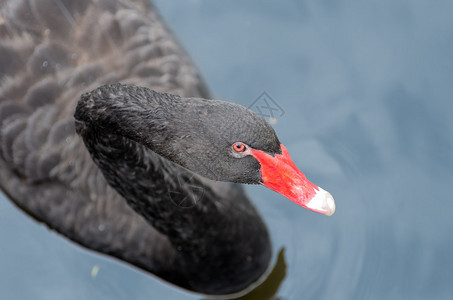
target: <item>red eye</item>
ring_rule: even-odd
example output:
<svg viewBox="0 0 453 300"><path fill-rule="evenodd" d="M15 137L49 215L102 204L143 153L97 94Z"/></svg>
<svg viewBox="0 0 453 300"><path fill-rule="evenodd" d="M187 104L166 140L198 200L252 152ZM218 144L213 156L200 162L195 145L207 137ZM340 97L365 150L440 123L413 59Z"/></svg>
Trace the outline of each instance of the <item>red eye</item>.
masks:
<svg viewBox="0 0 453 300"><path fill-rule="evenodd" d="M239 142L238 142L234 144L233 145L233 149L237 152L244 152L246 148L246 147L243 143Z"/></svg>

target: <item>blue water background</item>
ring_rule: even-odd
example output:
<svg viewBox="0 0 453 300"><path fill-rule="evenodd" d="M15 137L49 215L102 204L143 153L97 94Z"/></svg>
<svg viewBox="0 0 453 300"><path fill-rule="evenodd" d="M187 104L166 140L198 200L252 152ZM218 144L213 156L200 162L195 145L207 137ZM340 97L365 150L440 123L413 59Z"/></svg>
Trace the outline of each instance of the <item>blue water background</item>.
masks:
<svg viewBox="0 0 453 300"><path fill-rule="evenodd" d="M262 187L248 186L247 190L266 220L272 235L275 250L283 246L287 249L288 275L278 295L286 299L453 299L453 1L294 1L218 1L156 0L156 6L199 68L215 97L249 106L265 91L283 110L274 127L296 163L314 183L331 192L337 202L337 213L331 218L304 210L283 197ZM116 260L82 249L29 218L0 194L0 299L201 299L196 295L183 291ZM95 265L99 270L97 276L90 275Z"/></svg>

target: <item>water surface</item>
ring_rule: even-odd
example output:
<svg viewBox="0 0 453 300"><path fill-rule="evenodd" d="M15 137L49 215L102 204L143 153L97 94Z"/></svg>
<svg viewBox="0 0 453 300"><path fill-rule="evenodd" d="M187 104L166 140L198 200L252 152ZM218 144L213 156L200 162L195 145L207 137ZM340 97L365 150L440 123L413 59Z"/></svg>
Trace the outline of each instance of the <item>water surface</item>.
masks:
<svg viewBox="0 0 453 300"><path fill-rule="evenodd" d="M215 97L249 106L264 92L280 107L274 127L296 163L312 181L332 193L337 202L337 213L330 218L304 210L276 193L261 187L248 186L247 190L264 217L272 235L275 249L286 247L288 274L279 292L281 299L451 299L453 292L453 198L453 22L453 2L399 1L295 1L171 1L157 0L156 5L198 67ZM0 195L0 299L201 299L196 295L183 291L116 260L83 249L33 221ZM99 271L95 277L91 275L95 265Z"/></svg>

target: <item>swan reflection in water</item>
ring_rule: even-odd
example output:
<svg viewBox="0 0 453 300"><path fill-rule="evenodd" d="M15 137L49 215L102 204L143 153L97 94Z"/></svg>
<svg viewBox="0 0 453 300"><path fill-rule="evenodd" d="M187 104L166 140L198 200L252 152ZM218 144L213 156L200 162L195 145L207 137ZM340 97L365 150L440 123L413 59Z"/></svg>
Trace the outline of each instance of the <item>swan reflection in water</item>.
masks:
<svg viewBox="0 0 453 300"><path fill-rule="evenodd" d="M217 100L204 100L212 98L195 68L147 1L11 1L2 3L0 29L0 144L0 182L2 188L14 203L35 218L79 244L93 250L113 256L139 267L183 288L205 294L217 295L234 293L245 289L261 278L269 267L272 251L270 239L266 226L238 183L261 184L282 194L299 205L330 216L336 211L333 199L329 193L311 183L294 164L269 124L249 110L238 105ZM275 294L284 277L286 266L281 251L273 272L244 299L264 299ZM197 199L190 207L179 205L188 199ZM201 187L203 192L193 196L193 186Z"/></svg>

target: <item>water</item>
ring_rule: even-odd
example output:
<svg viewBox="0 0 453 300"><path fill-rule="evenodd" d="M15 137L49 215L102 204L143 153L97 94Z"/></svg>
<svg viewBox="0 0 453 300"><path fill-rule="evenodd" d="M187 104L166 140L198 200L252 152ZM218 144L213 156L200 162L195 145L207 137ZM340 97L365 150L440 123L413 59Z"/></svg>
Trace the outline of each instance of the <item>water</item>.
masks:
<svg viewBox="0 0 453 300"><path fill-rule="evenodd" d="M337 213L330 218L304 210L276 193L261 187L247 187L249 193L264 216L272 235L275 250L285 246L288 274L278 294L283 299L451 299L453 292L453 222L451 217L453 184L453 81L453 2L440 1L435 4L424 1L372 1L358 3L353 1L263 1L259 4L255 1L157 1L156 5L195 62L216 97L250 106L264 90L283 110L274 127L296 163L312 181L332 193L337 202ZM17 209L2 194L0 201L0 288L3 299L201 299L198 295L190 294L120 262L83 249L33 221ZM91 270L96 266L100 269L95 277Z"/></svg>

